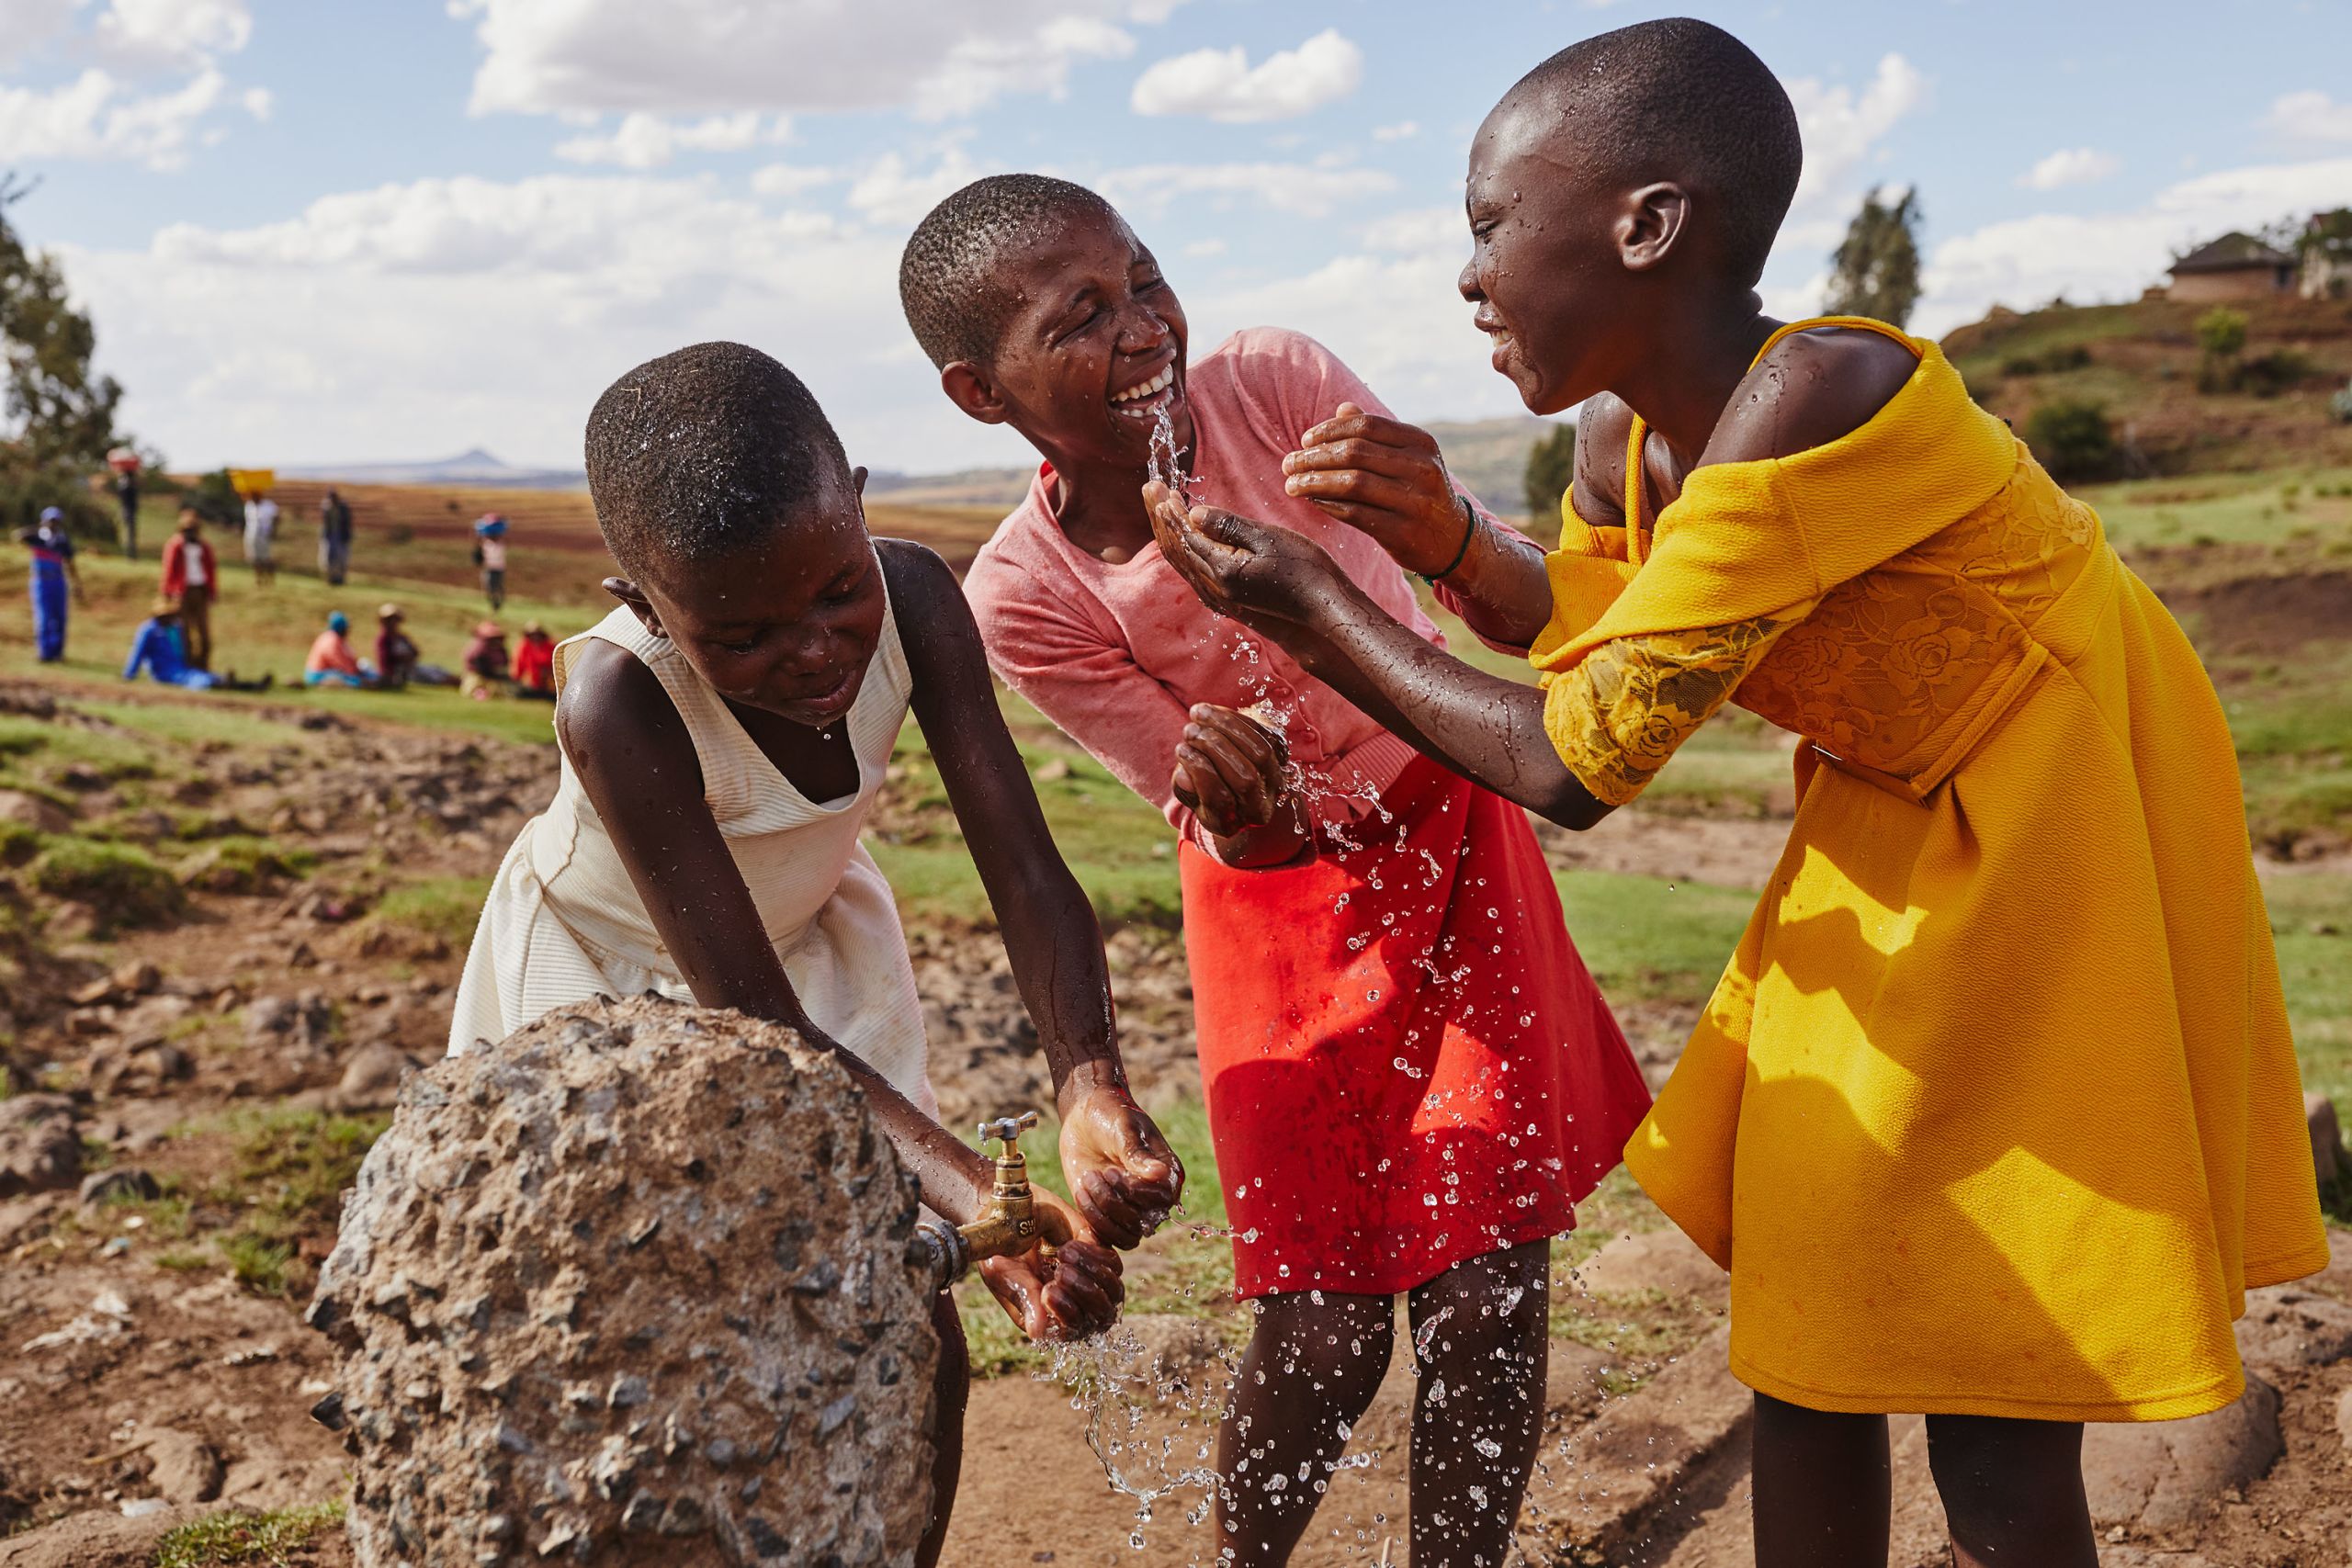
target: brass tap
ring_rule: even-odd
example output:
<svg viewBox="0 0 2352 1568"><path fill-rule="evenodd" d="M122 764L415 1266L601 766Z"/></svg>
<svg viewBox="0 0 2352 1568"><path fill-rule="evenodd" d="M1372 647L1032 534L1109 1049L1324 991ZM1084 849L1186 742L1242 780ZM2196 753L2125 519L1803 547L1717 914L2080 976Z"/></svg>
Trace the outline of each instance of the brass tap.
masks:
<svg viewBox="0 0 2352 1568"><path fill-rule="evenodd" d="M978 1219L957 1228L972 1259L1017 1255L1027 1251L1038 1241L1034 1196L1027 1175L1025 1157L1017 1146L1020 1134L1038 1125L1039 1116L1034 1111L979 1123L978 1134L982 1145L992 1139L1001 1142L990 1198Z"/></svg>
<svg viewBox="0 0 2352 1568"><path fill-rule="evenodd" d="M958 1227L933 1216L918 1225L918 1245L942 1288L962 1277L979 1258L1023 1254L1040 1242L1034 1194L1027 1176L1025 1157L1018 1148L1019 1134L1038 1125L1038 1113L1029 1111L980 1123L978 1130L980 1142L1000 1141L991 1194L978 1219Z"/></svg>

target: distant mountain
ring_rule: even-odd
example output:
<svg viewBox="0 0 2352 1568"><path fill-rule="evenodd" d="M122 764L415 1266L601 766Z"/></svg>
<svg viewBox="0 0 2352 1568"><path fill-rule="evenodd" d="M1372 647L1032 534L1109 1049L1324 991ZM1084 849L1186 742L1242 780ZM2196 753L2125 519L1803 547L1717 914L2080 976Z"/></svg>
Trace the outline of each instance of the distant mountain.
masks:
<svg viewBox="0 0 2352 1568"><path fill-rule="evenodd" d="M482 488L565 490L583 488L586 482L583 469L535 469L516 468L479 448L438 461L311 465L282 467L276 471L286 479L398 485L458 485Z"/></svg>
<svg viewBox="0 0 2352 1568"><path fill-rule="evenodd" d="M1508 516L1524 513L1523 479L1529 447L1558 422L1525 415L1475 422L1434 422L1424 426L1438 440L1451 473L1491 509ZM1035 468L1032 467L969 469L953 473L916 475L879 470L869 475L866 493L908 505L957 505L1010 509L1026 496Z"/></svg>

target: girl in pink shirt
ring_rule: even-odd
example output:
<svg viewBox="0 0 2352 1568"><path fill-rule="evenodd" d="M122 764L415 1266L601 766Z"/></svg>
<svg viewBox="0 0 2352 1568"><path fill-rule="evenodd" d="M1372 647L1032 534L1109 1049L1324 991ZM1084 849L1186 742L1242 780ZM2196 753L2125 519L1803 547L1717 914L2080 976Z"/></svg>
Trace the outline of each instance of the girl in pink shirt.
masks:
<svg viewBox="0 0 2352 1568"><path fill-rule="evenodd" d="M1149 253L1101 197L1059 180L1018 175L980 181L947 199L915 231L901 268L901 299L951 400L976 420L1013 425L1046 458L1028 497L978 555L965 585L999 675L1168 816L1176 831L1204 1094L1234 1235L1238 1288L1260 1317L1219 1444L1218 1539L1237 1565L1285 1562L1391 1358L1394 1294L1405 1292L1425 1368L1411 1447L1415 1563L1500 1563L1537 1438L1544 1381L1548 1238L1573 1226L1573 1205L1611 1168L1649 1099L1623 1040L1568 939L1555 886L1522 812L1417 755L1265 640L1208 613L1158 553L1141 497L1157 429L1204 502L1282 521L1319 543L1377 604L1439 642L1407 579L1351 503L1316 504L1284 462L1310 432L1334 437L1385 410L1346 367L1310 338L1264 328L1239 333L1187 367L1184 316ZM1426 435L1399 491L1460 517L1462 551L1429 568L1440 579L1527 545L1453 487Z"/></svg>

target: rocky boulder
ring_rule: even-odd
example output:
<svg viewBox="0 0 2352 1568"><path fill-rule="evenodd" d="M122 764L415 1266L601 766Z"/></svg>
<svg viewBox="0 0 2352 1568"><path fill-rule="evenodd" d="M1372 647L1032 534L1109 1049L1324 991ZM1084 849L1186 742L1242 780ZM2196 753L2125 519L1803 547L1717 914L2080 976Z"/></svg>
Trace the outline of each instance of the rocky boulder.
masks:
<svg viewBox="0 0 2352 1568"><path fill-rule="evenodd" d="M924 1271L910 1259L916 1191L843 1069L786 1029L651 998L578 1005L407 1078L393 1122L362 1167L309 1315L342 1352L336 1388L313 1413L341 1431L356 1462L349 1533L361 1568L401 1562L660 1564L909 1563L928 1515L935 1341Z"/></svg>
<svg viewBox="0 0 2352 1568"><path fill-rule="evenodd" d="M0 1198L74 1186L82 1175L82 1149L74 1101L61 1095L25 1094L0 1100Z"/></svg>

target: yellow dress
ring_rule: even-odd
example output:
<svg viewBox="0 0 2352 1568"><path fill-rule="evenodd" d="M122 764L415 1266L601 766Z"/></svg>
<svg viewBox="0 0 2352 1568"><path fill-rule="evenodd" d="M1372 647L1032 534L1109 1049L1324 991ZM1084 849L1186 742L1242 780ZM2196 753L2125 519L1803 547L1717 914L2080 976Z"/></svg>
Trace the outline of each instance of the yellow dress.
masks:
<svg viewBox="0 0 2352 1568"><path fill-rule="evenodd" d="M1643 527L1639 423L1628 466L1628 528L1592 528L1572 513L1551 568L1557 615L1532 655L1546 683L1546 729L1575 774L1601 800L1622 804L1727 698L1800 735L1797 814L1786 850L1679 1066L1625 1153L1643 1187L1732 1277L1732 1370L1754 1389L1810 1408L2116 1421L2182 1417L2229 1404L2244 1387L2232 1329L2247 1289L2321 1269L2328 1257L2268 922L2252 866L2233 746L2213 689L2177 624L2109 546L2096 513L2060 490L2000 422L1975 407L1936 345L1870 321L1835 320L1896 338L1920 358L1916 375L1868 424L1838 441L1782 459L1702 467L1649 528Z"/></svg>

